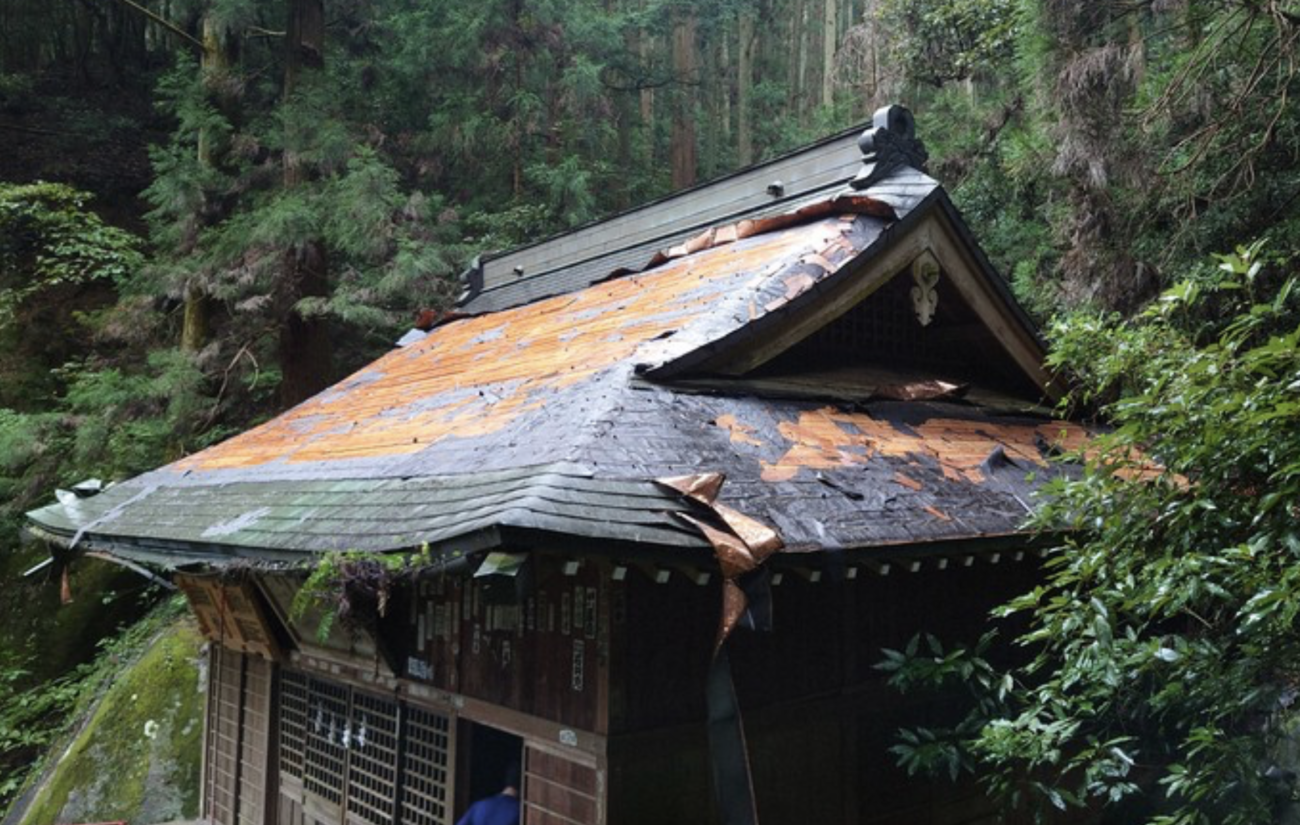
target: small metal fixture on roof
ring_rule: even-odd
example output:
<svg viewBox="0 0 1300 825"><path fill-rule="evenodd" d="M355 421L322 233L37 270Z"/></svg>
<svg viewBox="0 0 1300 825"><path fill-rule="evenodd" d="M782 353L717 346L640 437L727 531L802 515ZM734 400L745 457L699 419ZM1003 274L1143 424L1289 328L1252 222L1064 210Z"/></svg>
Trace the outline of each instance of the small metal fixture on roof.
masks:
<svg viewBox="0 0 1300 825"><path fill-rule="evenodd" d="M776 198L783 197L785 190L784 182L777 180L768 185L766 188L766 193Z"/></svg>
<svg viewBox="0 0 1300 825"><path fill-rule="evenodd" d="M923 172L929 155L923 144L915 135L915 120L909 109L899 105L890 105L879 109L874 113L872 127L864 132L857 143L863 154L864 167L851 182L852 187L859 190L866 189L885 179L901 168L909 167Z"/></svg>

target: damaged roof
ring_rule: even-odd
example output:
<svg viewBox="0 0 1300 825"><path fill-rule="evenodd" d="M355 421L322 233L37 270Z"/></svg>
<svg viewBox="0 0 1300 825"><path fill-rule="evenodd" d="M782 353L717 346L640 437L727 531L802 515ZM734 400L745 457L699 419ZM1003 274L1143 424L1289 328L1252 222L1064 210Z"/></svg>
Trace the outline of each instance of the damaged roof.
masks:
<svg viewBox="0 0 1300 825"><path fill-rule="evenodd" d="M71 499L28 514L31 528L46 537L156 564L222 563L240 558L285 563L327 550L397 551L426 545L473 550L548 534L687 554L710 545L686 515L692 505L656 479L707 472L726 475L719 501L777 530L787 552L864 548L1011 535L1022 527L1034 488L1057 470L1046 461L1051 452L1080 445L1087 434L1075 425L961 401L950 384L940 391L865 392L860 399L836 399L817 392L757 393L707 381L710 375L748 375L842 315L923 253L934 256L954 285L951 294L1008 349L1002 358L1040 390L1046 386L1034 332L972 243L942 189L916 169L902 166L853 185L800 193L779 208L767 203L656 248L636 244L467 296L464 313L395 349L354 375L262 426L92 497Z"/></svg>

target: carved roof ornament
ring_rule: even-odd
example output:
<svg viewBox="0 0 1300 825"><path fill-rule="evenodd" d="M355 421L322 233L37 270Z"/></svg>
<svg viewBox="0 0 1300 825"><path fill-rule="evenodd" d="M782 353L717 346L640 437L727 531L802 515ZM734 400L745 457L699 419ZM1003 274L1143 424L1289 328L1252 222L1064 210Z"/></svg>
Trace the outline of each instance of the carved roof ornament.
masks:
<svg viewBox="0 0 1300 825"><path fill-rule="evenodd" d="M901 168L908 167L923 171L929 155L923 144L915 135L915 120L909 109L899 105L889 105L879 109L874 113L872 126L861 135L858 144L863 154L864 167L851 182L852 188L860 190L866 189L887 178Z"/></svg>

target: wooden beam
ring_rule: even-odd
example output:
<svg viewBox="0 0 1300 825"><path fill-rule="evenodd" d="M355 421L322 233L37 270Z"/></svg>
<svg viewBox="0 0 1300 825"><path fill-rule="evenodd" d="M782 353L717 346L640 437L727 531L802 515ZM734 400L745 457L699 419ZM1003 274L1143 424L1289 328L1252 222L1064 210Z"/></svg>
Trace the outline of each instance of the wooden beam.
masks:
<svg viewBox="0 0 1300 825"><path fill-rule="evenodd" d="M966 244L960 240L956 229L942 210L937 210L925 220L934 224L931 232L932 252L943 268L944 274L1025 374L1053 399L1059 398L1051 375L1043 366L1045 354L1039 341L1008 309L1004 299L986 279L983 270Z"/></svg>

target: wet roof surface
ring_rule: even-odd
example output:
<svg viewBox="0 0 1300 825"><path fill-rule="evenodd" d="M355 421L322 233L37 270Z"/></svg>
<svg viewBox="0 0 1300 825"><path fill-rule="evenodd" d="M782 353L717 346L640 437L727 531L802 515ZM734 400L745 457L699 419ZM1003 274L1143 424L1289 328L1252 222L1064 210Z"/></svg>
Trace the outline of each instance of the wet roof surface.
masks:
<svg viewBox="0 0 1300 825"><path fill-rule="evenodd" d="M673 515L685 506L652 480L700 471L726 474L721 501L778 529L789 550L850 548L1010 534L1018 530L1030 506L1030 470L1048 476L1046 455L1057 443L1078 444L1085 434L1074 425L996 415L957 403L894 402L833 407L823 402L682 393L636 376L738 335L797 302L814 300L820 287L888 239L891 222L878 203L862 198L835 201L797 215L720 227L685 243L648 270L513 308L452 320L261 427L69 507L57 505L29 514L37 527L154 561L226 553L282 558L329 549L397 550L506 527L675 548L707 547L698 533Z"/></svg>

